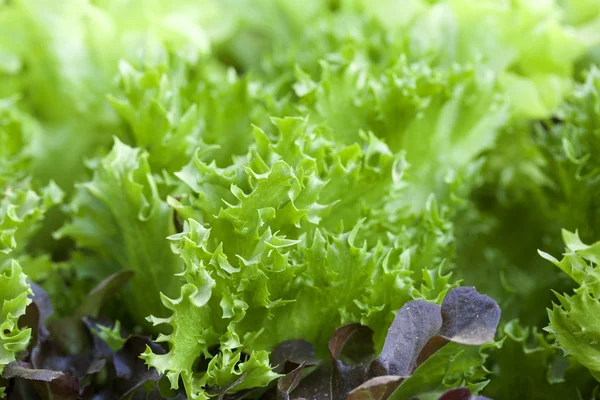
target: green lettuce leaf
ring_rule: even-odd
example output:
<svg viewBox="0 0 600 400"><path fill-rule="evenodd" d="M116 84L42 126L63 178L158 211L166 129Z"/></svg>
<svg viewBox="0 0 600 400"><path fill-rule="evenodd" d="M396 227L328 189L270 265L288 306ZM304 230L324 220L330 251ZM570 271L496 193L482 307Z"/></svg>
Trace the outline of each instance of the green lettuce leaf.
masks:
<svg viewBox="0 0 600 400"><path fill-rule="evenodd" d="M594 383L584 368L599 377L594 316L597 312L596 245L584 245L600 237L599 177L600 75L598 68L600 13L598 0L405 0L343 0L298 2L293 0L95 0L0 0L0 271L12 269L16 259L25 275L48 291L58 315L70 315L94 284L110 275L134 277L125 285L122 309L104 310L105 315L122 322L123 329L158 335L168 352L146 350L143 361L164 373L171 386L193 398L206 398L268 385L279 376L269 353L282 342L302 339L314 343L318 357L327 354L327 342L336 328L350 322L372 328L375 347L380 351L395 311L414 299L440 303L449 290L463 282L497 299L504 312L504 348L440 353L402 385L405 397L439 398L449 388L463 387L480 392L490 371L495 381L486 389L491 397L514 397L516 382L529 397L593 397ZM534 252L538 248L557 255L563 246L556 232L566 228L567 253L555 268ZM537 333L547 322L544 308L550 307L550 335ZM116 332L99 331L117 348ZM71 198L58 212L64 192ZM564 358L554 345L568 352Z"/></svg>
<svg viewBox="0 0 600 400"><path fill-rule="evenodd" d="M555 397L577 400L584 398L594 398L592 393L597 384L590 374L578 363L566 360L555 345L552 336L539 331L535 328L522 327L517 320L511 320L503 328L504 337L501 349L492 353L490 383L483 389L483 394L495 399L511 398L518 392L520 396L526 396L532 399L543 399Z"/></svg>
<svg viewBox="0 0 600 400"><path fill-rule="evenodd" d="M571 277L579 286L574 291L573 295L555 293L559 301L548 312L550 324L547 330L555 335L557 341L566 356L575 360L589 369L596 379L600 380L600 354L596 343L596 339L600 333L600 325L597 320L600 313L600 282L596 267L600 259L600 243L597 242L591 245L584 244L577 233L572 233L565 230L562 235L566 248L563 259L559 261L550 255L540 251L540 255L554 264Z"/></svg>
<svg viewBox="0 0 600 400"><path fill-rule="evenodd" d="M563 10L554 2L537 2L524 0L511 2L460 0L434 1L412 1L403 6L402 18L392 11L396 6L393 2L381 1L370 2L362 1L349 2L363 11L386 24L388 29L398 31L407 38L406 51L415 59L430 58L443 65L461 64L479 59L499 77L501 86L508 97L511 109L516 116L530 118L541 118L549 116L569 91L575 62L600 42L600 38L591 26L573 26L574 20L566 23L562 17Z"/></svg>
<svg viewBox="0 0 600 400"><path fill-rule="evenodd" d="M43 217L47 209L61 201L63 192L53 183L41 190L43 191L39 194L32 190L26 182L17 182L14 186L10 185L3 188L2 197L0 200L0 264L5 261L7 257L17 258L24 250L30 237L35 231Z"/></svg>
<svg viewBox="0 0 600 400"><path fill-rule="evenodd" d="M240 76L232 69L204 56L199 63L194 63L169 50L165 62L157 65L148 62L138 67L121 60L119 71L119 90L108 98L110 103L127 125L127 132L122 135L125 142L133 146L145 149L149 154L149 160L152 171L159 173L163 171L176 172L187 163L198 147L211 146L211 155L220 166L229 165L235 156L244 155L252 141L249 131L251 124L263 125L269 122L269 115L282 113L288 102L277 101L273 94L276 86L256 81L249 75Z"/></svg>
<svg viewBox="0 0 600 400"><path fill-rule="evenodd" d="M554 117L540 121L525 121L515 122L501 132L494 151L485 152L486 160L481 170L481 185L474 188L470 195L470 206L464 209L455 221L455 231L457 235L457 264L462 265L461 277L497 299L509 318L516 318L541 328L546 316L539 312L552 303L551 289L561 292L570 290L574 284L557 270L552 270L532 249L537 248L553 253L559 253L563 246L557 233L560 229L577 230L584 240L594 240L600 233L598 210L598 165L596 155L598 137L599 75L596 67L588 71L584 82L574 86L574 90L556 111Z"/></svg>
<svg viewBox="0 0 600 400"><path fill-rule="evenodd" d="M66 236L74 238L79 248L91 251L98 261L91 266L104 266L105 270L95 272L96 276L106 276L115 271L131 269L135 272L128 296L129 300L125 306L137 322L143 322L146 316L161 311L159 293L176 294L179 288L179 282L173 276L182 270L180 259L171 252L166 237L175 233L173 212L169 207L158 195L155 181L151 173L148 161L148 154L140 149L132 148L115 139L115 143L111 152L101 160L94 170L93 180L79 185L70 207L72 221L56 233L60 237Z"/></svg>
<svg viewBox="0 0 600 400"><path fill-rule="evenodd" d="M0 376L7 364L16 360L16 354L25 350L31 336L31 329L19 327L18 323L19 317L25 314L25 310L27 306L32 300L28 296L33 295L26 277L17 261L13 261L10 265L0 268ZM2 396L3 390L0 393L0 397Z"/></svg>
<svg viewBox="0 0 600 400"><path fill-rule="evenodd" d="M32 150L31 145L32 139L36 131L39 127L35 120L28 115L19 108L19 98L16 96L0 99L0 142L2 145L0 148L0 186L4 186L13 181L27 178L26 170L31 167Z"/></svg>
<svg viewBox="0 0 600 400"><path fill-rule="evenodd" d="M163 304L173 312L168 318L152 317L154 324L172 326L172 332L157 339L169 343L170 351L164 355L144 353L147 363L167 375L173 388L177 388L181 377L190 398L207 398L204 387L221 386L245 373L249 374L237 390L250 385L263 386L278 375L271 372L267 353L284 340L302 338L315 344L318 353L323 354L333 331L341 324L358 321L374 329L376 345L381 346L396 309L415 297L440 301L451 285L438 269L452 252L435 222L444 226L433 205L427 209L434 216L429 224L423 222L424 216L387 206L393 192L402 189L400 177L402 159L373 136L366 136L362 145L338 145L328 140L323 132L311 130L304 120L296 118L273 119L279 133L273 140L259 128L254 130L255 143L246 157L238 157L230 167L220 168L213 162L205 163L201 152L177 175L189 186L194 194L168 200L185 223L183 232L170 237L174 250L185 262L184 281L179 297L162 296ZM372 209L367 204L381 204Z"/></svg>
<svg viewBox="0 0 600 400"><path fill-rule="evenodd" d="M396 63L380 72L367 63L362 52L349 46L334 62L321 62L322 69L316 82L302 71L298 71L294 87L300 103L299 111L311 115L311 121L325 126L335 140L350 144L359 139L361 131L372 132L394 152L405 151L408 165L406 176L412 209L421 210L431 192L445 200L457 195L456 191L477 171L479 154L493 146L498 128L505 123L507 116L506 107L498 90L494 76L479 66L468 65L450 70L435 68L424 62L409 63L402 55Z"/></svg>
<svg viewBox="0 0 600 400"><path fill-rule="evenodd" d="M63 193L54 182L38 190L26 172L31 167L32 155L32 142L35 132L40 128L35 120L20 109L20 100L16 97L0 99L0 154L0 267L10 258L16 258L23 254L32 236L39 226L49 208L61 202L63 198Z"/></svg>
<svg viewBox="0 0 600 400"><path fill-rule="evenodd" d="M104 1L92 3L84 0L73 0L60 4L46 0L24 1L19 0L0 6L0 57L4 61L0 67L0 75L5 83L0 96L22 94L28 110L43 127L35 137L32 163L35 176L44 182L52 179L69 192L73 183L85 174L83 160L110 146L111 137L122 133L117 116L105 96L116 89L113 79L120 59L157 64L163 63L168 54L165 45L177 46L184 57L194 59L210 50L209 38L200 26L197 12L190 14L190 2L181 1L166 8L162 2L128 2Z"/></svg>

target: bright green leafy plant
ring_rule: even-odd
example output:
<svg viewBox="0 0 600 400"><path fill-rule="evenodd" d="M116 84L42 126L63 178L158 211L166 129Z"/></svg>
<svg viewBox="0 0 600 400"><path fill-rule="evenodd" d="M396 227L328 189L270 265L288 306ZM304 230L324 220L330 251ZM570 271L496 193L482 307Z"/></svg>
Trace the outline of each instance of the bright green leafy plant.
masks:
<svg viewBox="0 0 600 400"><path fill-rule="evenodd" d="M597 398L600 377L598 251L599 224L600 34L600 3L596 0L412 0L408 1L180 0L172 1L0 0L0 398L230 399L496 399ZM563 260L554 258L567 244Z"/></svg>

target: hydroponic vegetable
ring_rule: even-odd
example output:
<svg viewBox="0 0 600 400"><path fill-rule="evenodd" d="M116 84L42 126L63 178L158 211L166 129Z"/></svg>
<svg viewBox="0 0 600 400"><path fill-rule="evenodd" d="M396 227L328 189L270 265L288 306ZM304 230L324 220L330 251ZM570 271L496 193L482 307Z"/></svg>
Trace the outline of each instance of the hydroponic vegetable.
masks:
<svg viewBox="0 0 600 400"><path fill-rule="evenodd" d="M598 281L599 198L600 72L600 0L309 0L150 0L0 0L0 396L12 399L422 399L598 399L600 368Z"/></svg>

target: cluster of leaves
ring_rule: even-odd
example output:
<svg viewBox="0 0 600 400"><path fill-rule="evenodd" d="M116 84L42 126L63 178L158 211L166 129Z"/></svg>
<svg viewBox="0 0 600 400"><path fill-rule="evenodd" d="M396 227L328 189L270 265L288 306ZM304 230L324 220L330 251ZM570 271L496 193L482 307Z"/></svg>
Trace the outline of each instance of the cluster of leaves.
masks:
<svg viewBox="0 0 600 400"><path fill-rule="evenodd" d="M312 0L129 0L0 0L0 375L0 397L20 398L227 399L481 399L480 393L495 399L596 398L600 380L597 269L600 244L585 245L600 239L598 139L600 132L600 6L599 0ZM560 229L567 249L562 262L549 255L561 252Z"/></svg>
<svg viewBox="0 0 600 400"><path fill-rule="evenodd" d="M314 359L315 349L305 341L293 340L282 343L273 352L274 361L284 373L286 368L296 367L279 381L276 389L280 398L290 399L347 398L351 400L368 399L387 399L393 394L393 398L428 398L441 395L440 399L449 398L459 398L471 393L467 388L446 391L444 385L454 378L462 384L470 383L474 388L483 383L473 381L478 378L455 368L461 358L460 345L482 345L492 341L500 318L500 310L496 303L488 297L479 294L471 287L458 287L449 292L441 306L418 300L407 303L399 310L388 332L381 353L375 359L372 343L373 330L356 322L336 329L328 344L331 361L324 364ZM311 369L310 374L300 381L305 369ZM480 353L479 364L486 360ZM474 353L471 357L478 358Z"/></svg>
<svg viewBox="0 0 600 400"><path fill-rule="evenodd" d="M410 301L399 311L387 334L383 349L374 360L373 331L365 325L354 323L337 328L328 344L331 360L323 363L316 358L316 350L309 342L302 340L287 340L274 349L270 362L275 367L274 376L282 376L276 386L262 390L255 380L261 375L251 357L246 362L236 358L236 378L225 380L225 385L205 387L205 395L229 399L232 389L238 393L233 399L251 395L255 398L315 399L388 399L394 392L394 398L437 396L441 399L485 399L472 396L468 388L446 390L451 386L469 384L476 388L486 383L476 381L482 377L460 369L461 347L485 344L492 341L500 318L500 309L493 300L468 287L458 287L449 292L441 306L420 300ZM109 301L109 296L131 279L132 273L128 271L110 276L93 289L70 317L56 318L50 299L42 288L32 283L29 304L19 314L19 323L30 327L13 336L11 350L23 352L19 361L11 360L3 370L2 378L9 386L9 399L80 398L107 399L166 399L159 388L159 372L153 368L148 369L139 355L144 349L158 355L164 354L164 349L145 336L125 334L118 321L113 325L96 316ZM466 350L482 366L486 356ZM183 394L173 393L173 399L182 398Z"/></svg>
<svg viewBox="0 0 600 400"><path fill-rule="evenodd" d="M159 353L164 350L146 337L138 335L128 335L124 339L118 321L113 327L105 326L107 322L94 316L98 314L110 294L126 282L132 273L123 273L110 276L93 289L70 317L56 318L48 294L40 287L31 282L30 299L26 309L20 310L19 323L30 327L20 332L22 337L30 337L29 341L13 342L11 350L23 352L19 360L10 362L3 369L2 378L8 386L9 399L74 399L83 398L106 399L146 398L145 385L150 387L153 398L162 399L158 387L159 374L153 369L149 369L139 357L139 353L148 347Z"/></svg>

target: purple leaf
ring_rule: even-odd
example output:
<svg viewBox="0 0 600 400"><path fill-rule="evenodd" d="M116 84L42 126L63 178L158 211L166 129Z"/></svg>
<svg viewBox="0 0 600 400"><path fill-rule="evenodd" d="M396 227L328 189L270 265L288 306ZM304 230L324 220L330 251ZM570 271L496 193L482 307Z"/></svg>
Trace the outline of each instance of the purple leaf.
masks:
<svg viewBox="0 0 600 400"><path fill-rule="evenodd" d="M443 323L440 307L435 304L417 300L405 304L398 312L389 330L381 353L371 366L371 375L375 376L388 375L409 377L416 368L419 354L430 339L439 333Z"/></svg>
<svg viewBox="0 0 600 400"><path fill-rule="evenodd" d="M336 330L329 341L330 362L324 364L305 378L291 394L286 390L279 390L278 399L283 400L291 399L296 400L316 400L327 399L331 400L346 399L349 392L367 379L367 368L373 356L373 344L372 339L373 331L369 328L357 323L353 323L341 327ZM285 377L287 384L297 384L296 380L301 377L301 370L296 369Z"/></svg>
<svg viewBox="0 0 600 400"><path fill-rule="evenodd" d="M96 334L92 334L91 337L93 344L93 348L94 358L111 358L114 352L109 345ZM82 321L90 333L97 332L99 331L99 325L103 326L108 327L113 325L109 319L103 318L88 317L83 317ZM122 337L122 332L120 332Z"/></svg>
<svg viewBox="0 0 600 400"><path fill-rule="evenodd" d="M331 358L342 362L346 365L366 364L368 366L374 356L373 339L373 332L369 327L356 323L352 323L338 328L333 334L328 346Z"/></svg>
<svg viewBox="0 0 600 400"><path fill-rule="evenodd" d="M122 349L115 354L113 360L117 378L115 392L121 396L120 398L126 398L138 388L149 381L158 381L161 376L154 368L149 368L139 356L147 347L151 348L154 354L164 354L165 350L146 336L134 335L128 338Z"/></svg>
<svg viewBox="0 0 600 400"><path fill-rule="evenodd" d="M17 361L7 364L3 372L2 377L6 379L19 378L29 380L36 380L46 382L50 382L64 375L64 372L42 369L35 369L28 363L20 361Z"/></svg>
<svg viewBox="0 0 600 400"><path fill-rule="evenodd" d="M385 400L389 398L394 391L400 384L404 378L399 376L391 376L382 376L371 379L356 388L349 393L348 400Z"/></svg>
<svg viewBox="0 0 600 400"><path fill-rule="evenodd" d="M440 335L454 342L469 345L481 345L490 342L494 339L496 328L499 322L501 312L499 307L494 300L487 296L479 294L473 287L458 287L449 292L443 301L441 309L443 321L443 325L440 332Z"/></svg>
<svg viewBox="0 0 600 400"><path fill-rule="evenodd" d="M302 373L305 367L306 363L305 361L295 369L279 380L277 386L277 400L290 400L290 394L298 385L302 377Z"/></svg>
<svg viewBox="0 0 600 400"><path fill-rule="evenodd" d="M500 318L500 309L494 300L487 296L479 294L473 287L458 287L449 292L442 303L441 310L443 324L438 334L430 339L419 355L418 366L443 346L450 341L468 345L480 345L493 341Z"/></svg>
<svg viewBox="0 0 600 400"><path fill-rule="evenodd" d="M72 376L79 377L84 377L93 360L90 352L83 352L79 354L71 354L65 353L59 345L54 341L50 339L42 342L35 347L31 355L31 362L33 367L37 369L46 369L63 372Z"/></svg>
<svg viewBox="0 0 600 400"><path fill-rule="evenodd" d="M400 309L388 331L382 352L377 359L373 360L372 329L357 323L349 324L336 329L329 343L330 361L322 364L302 380L305 364L297 367L280 380L276 394L278 400L387 400L406 378L410 378L419 365L450 341L468 345L480 345L493 340L500 316L500 309L492 299L479 293L472 287L459 287L449 292L441 306L419 300L409 302ZM302 341L288 341L277 347L274 359L288 361L294 358L297 362L313 351L312 346ZM473 397L467 388L448 391L440 400L488 400L482 397ZM275 391L269 391L263 399L275 398Z"/></svg>
<svg viewBox="0 0 600 400"><path fill-rule="evenodd" d="M409 377L417 367L443 346L450 341L470 345L481 345L493 340L500 317L500 308L490 297L479 294L473 287L458 287L449 292L441 306L417 300L408 303L399 310L394 321L389 329L383 349L380 355L371 365L370 376L393 375Z"/></svg>
<svg viewBox="0 0 600 400"><path fill-rule="evenodd" d="M31 348L48 337L49 333L46 327L46 321L54 312L50 299L45 290L33 282L29 282L33 293L32 302L27 307L26 313L19 319L19 325L22 327L28 327L32 329L32 336L30 344Z"/></svg>
<svg viewBox="0 0 600 400"><path fill-rule="evenodd" d="M8 364L5 368L2 377L8 379L19 379L27 381L32 381L38 393L50 393L52 399L61 400L76 400L79 392L79 380L61 372L43 369L36 369L28 363L19 361Z"/></svg>
<svg viewBox="0 0 600 400"><path fill-rule="evenodd" d="M475 396L471 393L469 389L465 388L460 388L454 389L448 391L441 396L438 400L492 400L488 398L483 396Z"/></svg>
<svg viewBox="0 0 600 400"><path fill-rule="evenodd" d="M313 345L306 341L302 340L288 340L278 345L271 354L271 364L275 366L274 371L280 373L288 373L296 369L298 365L304 363L308 366L315 365L320 362L316 357L316 351Z"/></svg>
<svg viewBox="0 0 600 400"><path fill-rule="evenodd" d="M333 398L345 398L349 392L367 379L368 363L364 366L363 362L372 360L373 354L373 344L372 339L373 331L367 327L357 323L353 323L338 328L334 333L329 343L329 349L331 358L333 362L331 380L330 385ZM358 360L352 361L346 363L342 360Z"/></svg>
<svg viewBox="0 0 600 400"><path fill-rule="evenodd" d="M318 368L303 379L295 390L290 395L290 400L336 400L337 398L333 396L331 388L332 368L330 363L325 363Z"/></svg>

